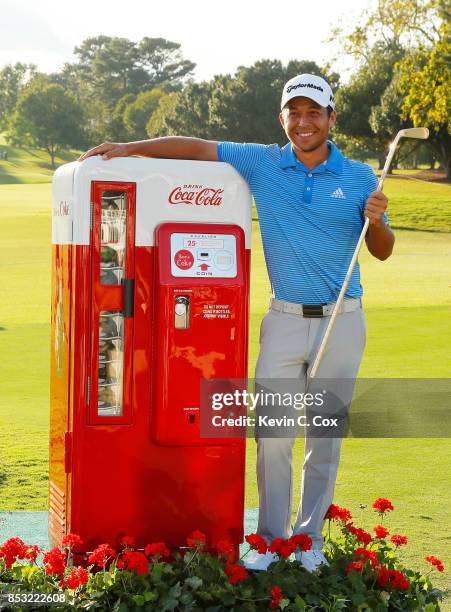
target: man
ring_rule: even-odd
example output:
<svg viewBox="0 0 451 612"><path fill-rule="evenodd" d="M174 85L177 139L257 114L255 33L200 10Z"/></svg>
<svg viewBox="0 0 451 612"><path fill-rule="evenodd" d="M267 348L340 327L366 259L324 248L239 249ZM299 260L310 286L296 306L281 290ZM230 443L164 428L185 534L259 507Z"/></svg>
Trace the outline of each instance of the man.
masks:
<svg viewBox="0 0 451 612"><path fill-rule="evenodd" d="M382 260L390 257L395 239L386 219L387 197L376 191L376 177L369 166L347 159L327 137L336 120L335 104L331 88L325 80L315 75L301 74L287 82L283 91L279 119L289 141L282 149L277 145L221 143L192 138L172 137L123 144L105 143L88 151L80 159L99 154L105 159L119 156L138 155L153 157L223 161L235 167L250 185L257 206L266 262L274 296L261 327L259 356L256 369L256 379L295 379L304 390L307 376L342 284L366 215L371 222L365 241L371 254ZM332 502L341 445L341 438L314 437L306 427L305 451L301 500L293 530L291 530L292 452L294 437L273 437L257 436L257 473L260 502L258 532L269 542L278 537L287 538L292 533L307 533L313 540L312 550L295 556L309 572L327 562L321 550L323 545L322 529L326 512ZM361 304L361 289L358 264L351 278L341 312L338 316L318 373L318 378L355 380L365 345L365 322ZM245 563L249 569L263 570L278 557L272 553L261 554L254 552Z"/></svg>

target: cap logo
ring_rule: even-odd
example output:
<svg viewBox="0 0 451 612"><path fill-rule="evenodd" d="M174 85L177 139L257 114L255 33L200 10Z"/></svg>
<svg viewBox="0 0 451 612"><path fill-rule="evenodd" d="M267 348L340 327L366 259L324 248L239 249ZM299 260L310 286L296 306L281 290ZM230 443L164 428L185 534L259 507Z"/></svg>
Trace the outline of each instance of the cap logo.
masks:
<svg viewBox="0 0 451 612"><path fill-rule="evenodd" d="M295 85L290 85L287 89L286 93L290 93L291 91L301 87L307 87L311 88L324 92L324 90L321 86L310 83L299 83Z"/></svg>

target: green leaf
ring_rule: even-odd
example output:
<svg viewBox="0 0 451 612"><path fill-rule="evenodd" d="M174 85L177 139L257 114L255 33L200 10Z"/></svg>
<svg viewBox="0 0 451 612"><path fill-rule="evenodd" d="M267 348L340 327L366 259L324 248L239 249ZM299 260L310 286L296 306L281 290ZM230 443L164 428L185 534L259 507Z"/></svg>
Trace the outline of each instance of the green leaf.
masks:
<svg viewBox="0 0 451 612"><path fill-rule="evenodd" d="M181 596L182 590L180 584L180 582L177 582L175 585L170 588L169 592L169 596L172 597L177 598Z"/></svg>
<svg viewBox="0 0 451 612"><path fill-rule="evenodd" d="M236 600L236 599L233 593L229 592L230 593L225 593L221 598L222 603L225 605L230 606L234 604Z"/></svg>
<svg viewBox="0 0 451 612"><path fill-rule="evenodd" d="M185 593L181 595L179 602L184 605L191 604L193 601L193 597L191 593Z"/></svg>
<svg viewBox="0 0 451 612"><path fill-rule="evenodd" d="M144 606L145 602L145 600L144 596L140 595L134 595L132 598L138 608Z"/></svg>
<svg viewBox="0 0 451 612"><path fill-rule="evenodd" d="M146 591L144 594L144 598L146 602L153 601L155 601L157 598L158 600L158 594L154 592Z"/></svg>
<svg viewBox="0 0 451 612"><path fill-rule="evenodd" d="M167 610L175 610L175 609L178 605L178 599L176 599L168 595L164 597L161 601L162 608L161 606L161 608L162 612L163 612Z"/></svg>
<svg viewBox="0 0 451 612"><path fill-rule="evenodd" d="M287 599L282 599L279 604L279 607L282 609L286 608L290 603L291 602Z"/></svg>
<svg viewBox="0 0 451 612"><path fill-rule="evenodd" d="M352 595L351 600L352 598L352 602L356 607L360 606L365 603L366 599L366 597L364 594L360 593L355 593L357 594Z"/></svg>
<svg viewBox="0 0 451 612"><path fill-rule="evenodd" d="M202 579L197 577L198 576L194 576L190 577L185 580L185 584L186 584L191 587L192 590L195 591L200 588L203 584L203 580Z"/></svg>
<svg viewBox="0 0 451 612"><path fill-rule="evenodd" d="M299 595L297 595L294 602L295 606L295 609L301 612L303 612L305 609L306 604L303 598Z"/></svg>

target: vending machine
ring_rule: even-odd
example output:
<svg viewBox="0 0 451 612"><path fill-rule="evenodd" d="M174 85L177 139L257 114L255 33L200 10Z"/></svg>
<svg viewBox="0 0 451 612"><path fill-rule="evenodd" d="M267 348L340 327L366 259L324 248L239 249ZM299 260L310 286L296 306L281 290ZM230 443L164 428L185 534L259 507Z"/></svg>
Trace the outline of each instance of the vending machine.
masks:
<svg viewBox="0 0 451 612"><path fill-rule="evenodd" d="M242 437L204 438L200 432L200 382L206 380L247 377L250 251L251 237L251 196L247 184L231 166L218 162L132 158L118 158L107 161L93 156L85 161L65 164L56 171L53 182L50 448L49 535L52 546L59 544L66 533L77 533L85 543L76 553L87 553L104 541L116 548L124 534L134 537L138 547L161 540L174 549L185 545L187 535L197 528L204 532L210 544L228 538L237 545L243 537L245 441Z"/></svg>

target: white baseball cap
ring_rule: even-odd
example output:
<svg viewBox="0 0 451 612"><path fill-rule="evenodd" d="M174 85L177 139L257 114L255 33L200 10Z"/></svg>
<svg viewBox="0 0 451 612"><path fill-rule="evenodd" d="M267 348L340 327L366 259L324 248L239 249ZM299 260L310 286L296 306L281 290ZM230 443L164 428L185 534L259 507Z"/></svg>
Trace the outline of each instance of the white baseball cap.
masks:
<svg viewBox="0 0 451 612"><path fill-rule="evenodd" d="M281 109L283 109L287 102L292 98L300 96L307 97L313 100L323 107L331 106L334 110L335 105L334 98L330 85L322 78L318 76L310 74L302 74L294 77L287 82L284 87L281 102Z"/></svg>

